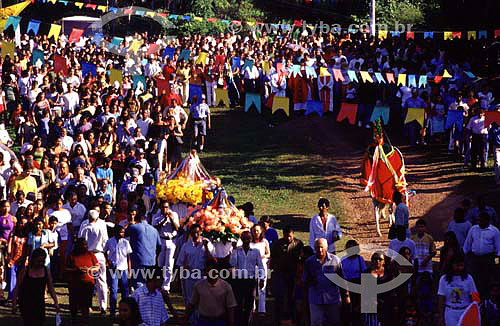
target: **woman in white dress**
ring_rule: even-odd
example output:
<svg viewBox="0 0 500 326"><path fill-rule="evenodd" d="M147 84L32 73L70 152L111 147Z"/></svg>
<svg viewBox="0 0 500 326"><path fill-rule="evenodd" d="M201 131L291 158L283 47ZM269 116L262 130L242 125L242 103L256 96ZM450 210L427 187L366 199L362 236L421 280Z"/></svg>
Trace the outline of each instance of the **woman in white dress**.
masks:
<svg viewBox="0 0 500 326"><path fill-rule="evenodd" d="M255 224L251 229L252 238L252 242L250 244L250 248L259 250L261 255L262 261L264 268L265 277L264 281L264 285L262 288L258 287L258 312L264 314L266 311L266 291L267 281L268 263L270 256L270 249L268 241L265 239L264 228L259 224Z"/></svg>

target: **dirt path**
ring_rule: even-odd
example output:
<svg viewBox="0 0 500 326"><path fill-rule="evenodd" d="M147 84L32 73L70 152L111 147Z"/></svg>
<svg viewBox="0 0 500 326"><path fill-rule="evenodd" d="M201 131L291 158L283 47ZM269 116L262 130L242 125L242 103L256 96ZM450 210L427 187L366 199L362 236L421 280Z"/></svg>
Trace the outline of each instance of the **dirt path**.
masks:
<svg viewBox="0 0 500 326"><path fill-rule="evenodd" d="M384 219L380 220L383 237L377 237L371 199L359 184L360 164L366 147L372 140L371 130L336 123L332 117L305 117L301 119L295 119L280 127L293 130L291 141L308 146L312 152L317 153L325 163L324 175L326 184L333 187L342 203L344 216L342 222L345 233L365 244L387 244L388 221ZM463 169L463 164L455 157L448 154L445 145L435 145L418 149L412 149L404 144L404 140L393 136L391 140L401 151L405 159L409 189L416 191L417 196L412 199L410 210L410 226L414 226L416 219L423 218L427 221L429 231L437 241L441 239L453 214L454 209L459 206L462 200L467 197L474 199L480 194L485 194L489 203L499 209L500 203L500 190L494 183L492 172L479 174Z"/></svg>

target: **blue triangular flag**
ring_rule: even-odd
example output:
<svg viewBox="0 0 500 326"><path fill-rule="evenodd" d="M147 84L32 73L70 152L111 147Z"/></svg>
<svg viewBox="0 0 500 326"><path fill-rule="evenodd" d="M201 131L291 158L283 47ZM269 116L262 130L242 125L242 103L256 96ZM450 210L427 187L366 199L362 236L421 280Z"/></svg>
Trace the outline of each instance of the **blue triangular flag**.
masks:
<svg viewBox="0 0 500 326"><path fill-rule="evenodd" d="M321 118L323 115L323 103L320 101L307 101L305 107L305 115L309 115L313 113L317 113Z"/></svg>
<svg viewBox="0 0 500 326"><path fill-rule="evenodd" d="M315 69L313 68L315 67L310 66L306 66L306 77L308 77L317 78L317 74Z"/></svg>
<svg viewBox="0 0 500 326"><path fill-rule="evenodd" d="M183 16L183 18L181 18L185 21L189 21L187 22L191 21L191 17L189 16Z"/></svg>
<svg viewBox="0 0 500 326"><path fill-rule="evenodd" d="M16 30L21 20L21 17L17 16L10 16L7 21L4 28L4 31L7 30L8 27L12 26L14 31Z"/></svg>
<svg viewBox="0 0 500 326"><path fill-rule="evenodd" d="M39 30L40 24L42 22L35 20L30 20L28 24L27 31L26 30L27 35L31 30L35 36L36 35L37 35Z"/></svg>
<svg viewBox="0 0 500 326"><path fill-rule="evenodd" d="M464 71L464 72L469 78L474 79L476 78L474 74L472 72L468 71Z"/></svg>
<svg viewBox="0 0 500 326"><path fill-rule="evenodd" d="M408 75L408 87L417 87L416 80L416 76L414 75Z"/></svg>
<svg viewBox="0 0 500 326"><path fill-rule="evenodd" d="M232 70L234 70L236 68L240 68L241 66L241 61L240 57L233 57L232 60Z"/></svg>
<svg viewBox="0 0 500 326"><path fill-rule="evenodd" d="M82 77L86 77L86 75L90 74L95 78L97 75L96 70L96 66L95 64L83 62L82 65Z"/></svg>
<svg viewBox="0 0 500 326"><path fill-rule="evenodd" d="M478 39L487 38L487 32L486 30L482 30L478 32Z"/></svg>
<svg viewBox="0 0 500 326"><path fill-rule="evenodd" d="M168 47L164 49L162 56L163 60L166 57L170 58L168 59L173 59L175 52L175 48L169 47Z"/></svg>
<svg viewBox="0 0 500 326"><path fill-rule="evenodd" d="M352 70L347 70L348 76L352 83L354 81L359 82L358 78L357 77L356 72Z"/></svg>
<svg viewBox="0 0 500 326"><path fill-rule="evenodd" d="M381 73L379 72L375 72L375 79L376 79L378 83L382 83L386 84L386 82Z"/></svg>
<svg viewBox="0 0 500 326"><path fill-rule="evenodd" d="M132 76L133 82L133 89L136 89L139 83L142 83L143 87L144 90L146 85L146 80L144 76L142 75L134 75Z"/></svg>
<svg viewBox="0 0 500 326"><path fill-rule="evenodd" d="M243 64L242 70L245 70L247 66L248 67L251 69L252 69L253 65L253 60L245 59L244 66Z"/></svg>
<svg viewBox="0 0 500 326"><path fill-rule="evenodd" d="M179 15L171 14L167 17L170 19L176 19L179 17L177 16Z"/></svg>
<svg viewBox="0 0 500 326"><path fill-rule="evenodd" d="M145 14L145 11L139 10L138 9L135 13L135 15L142 16L146 15Z"/></svg>
<svg viewBox="0 0 500 326"><path fill-rule="evenodd" d="M427 85L427 76L425 75L420 75L419 80L418 87L421 88L426 87Z"/></svg>
<svg viewBox="0 0 500 326"><path fill-rule="evenodd" d="M400 32L398 31L393 31L392 30L391 35L393 38L396 37L400 37Z"/></svg>
<svg viewBox="0 0 500 326"><path fill-rule="evenodd" d="M434 35L434 33L432 32L424 32L424 39L430 38L433 39Z"/></svg>
<svg viewBox="0 0 500 326"><path fill-rule="evenodd" d="M186 49L183 49L180 54L178 60L178 61L182 61L183 60L187 62L188 60L189 62L189 59L191 51Z"/></svg>
<svg viewBox="0 0 500 326"><path fill-rule="evenodd" d="M116 13L118 9L115 7L109 7L108 11L109 10L111 12Z"/></svg>
<svg viewBox="0 0 500 326"><path fill-rule="evenodd" d="M297 74L302 77L301 71L300 67L301 69L300 65L294 64L292 67L292 68L291 72L293 76L296 76Z"/></svg>
<svg viewBox="0 0 500 326"><path fill-rule="evenodd" d="M32 64L35 65L38 63L36 62L40 60L43 65L45 62L44 58L44 54L41 50L35 49L32 54Z"/></svg>
<svg viewBox="0 0 500 326"><path fill-rule="evenodd" d="M102 40L103 40L104 36L102 33L95 33L92 38L91 42L95 44L99 45Z"/></svg>
<svg viewBox="0 0 500 326"><path fill-rule="evenodd" d="M244 111L247 112L250 108L252 104L254 104L258 112L261 113L261 98L260 94L256 93L246 93L245 102L245 106Z"/></svg>

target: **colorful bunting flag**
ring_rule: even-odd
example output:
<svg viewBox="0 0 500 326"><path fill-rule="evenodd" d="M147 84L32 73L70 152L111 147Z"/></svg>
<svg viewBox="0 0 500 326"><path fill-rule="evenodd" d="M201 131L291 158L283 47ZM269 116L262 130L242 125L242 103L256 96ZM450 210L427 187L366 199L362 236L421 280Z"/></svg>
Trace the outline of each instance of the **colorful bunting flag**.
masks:
<svg viewBox="0 0 500 326"><path fill-rule="evenodd" d="M12 60L14 58L15 50L15 44L12 42L2 41L2 47L1 52L2 58L5 58L8 54Z"/></svg>
<svg viewBox="0 0 500 326"><path fill-rule="evenodd" d="M57 41L61 30L61 25L53 24L52 23L47 37L50 38L50 37L54 37L54 40Z"/></svg>
<svg viewBox="0 0 500 326"><path fill-rule="evenodd" d="M189 87L189 100L191 103L195 103L194 100L194 96L198 97L197 98L197 104L199 104L201 103L203 94L201 85L190 84Z"/></svg>
<svg viewBox="0 0 500 326"><path fill-rule="evenodd" d="M157 54L160 48L160 45L155 43L153 43L148 46L147 54L145 55L150 56L152 54Z"/></svg>
<svg viewBox="0 0 500 326"><path fill-rule="evenodd" d="M296 77L297 75L297 74L302 77L300 66L300 65L295 64L292 66L292 70L291 72L292 76Z"/></svg>
<svg viewBox="0 0 500 326"><path fill-rule="evenodd" d="M345 80L341 70L340 69L336 69L334 68L333 70L335 81L343 81Z"/></svg>
<svg viewBox="0 0 500 326"><path fill-rule="evenodd" d="M170 84L168 80L166 79L162 79L159 78L155 79L158 92L159 95L166 95L170 94Z"/></svg>
<svg viewBox="0 0 500 326"><path fill-rule="evenodd" d="M10 16L7 20L6 25L5 23L4 31L7 30L11 25L14 31L15 31L19 25L21 21L21 17L17 16Z"/></svg>
<svg viewBox="0 0 500 326"><path fill-rule="evenodd" d="M102 33L95 33L92 38L91 43L99 45L102 40L103 40L104 36Z"/></svg>
<svg viewBox="0 0 500 326"><path fill-rule="evenodd" d="M371 76L368 71L360 71L361 78L364 83L369 82L369 83L373 83L374 82Z"/></svg>
<svg viewBox="0 0 500 326"><path fill-rule="evenodd" d="M435 76L434 79L434 83L439 84L442 80L443 77L441 76Z"/></svg>
<svg viewBox="0 0 500 326"><path fill-rule="evenodd" d="M187 62L188 60L189 62L189 59L191 51L186 49L183 49L180 54L178 58L178 61L182 61L183 60Z"/></svg>
<svg viewBox="0 0 500 326"><path fill-rule="evenodd" d="M277 110L282 109L288 117L290 115L289 110L289 99L288 97L284 97L274 96L273 99L272 107L271 110L273 115Z"/></svg>
<svg viewBox="0 0 500 326"><path fill-rule="evenodd" d="M398 73L398 78L397 85L400 86L398 85L406 86L406 74L404 74L400 73L399 75Z"/></svg>
<svg viewBox="0 0 500 326"><path fill-rule="evenodd" d="M329 73L328 68L324 67L320 67L320 77L322 77L331 76L330 71Z"/></svg>
<svg viewBox="0 0 500 326"><path fill-rule="evenodd" d="M39 65L43 65L45 62L44 58L44 54L41 50L35 49L34 48L32 55L32 64L37 66Z"/></svg>
<svg viewBox="0 0 500 326"><path fill-rule="evenodd" d="M391 33L391 37L393 38L398 37L400 37L400 32L398 31L392 31Z"/></svg>
<svg viewBox="0 0 500 326"><path fill-rule="evenodd" d="M452 76L445 68L442 76L442 78L452 78Z"/></svg>
<svg viewBox="0 0 500 326"><path fill-rule="evenodd" d="M94 78L97 77L96 66L95 64L83 62L82 65L82 77L86 77L89 74L91 74Z"/></svg>
<svg viewBox="0 0 500 326"><path fill-rule="evenodd" d="M444 35L444 40L447 40L452 39L453 33L449 31L446 32L446 30L443 35Z"/></svg>
<svg viewBox="0 0 500 326"><path fill-rule="evenodd" d="M216 55L215 60L215 65L219 67L223 66L225 62L225 55Z"/></svg>
<svg viewBox="0 0 500 326"><path fill-rule="evenodd" d="M166 57L170 58L168 59L173 59L175 52L175 48L169 47L168 47L164 49L162 56L163 60Z"/></svg>
<svg viewBox="0 0 500 326"><path fill-rule="evenodd" d="M386 73L387 83L391 84L392 82L394 85L395 81L394 74L392 73Z"/></svg>
<svg viewBox="0 0 500 326"><path fill-rule="evenodd" d="M248 93L250 92L246 93L244 111L247 112L253 104L256 108L259 113L261 113L261 99L260 94L256 93Z"/></svg>
<svg viewBox="0 0 500 326"><path fill-rule="evenodd" d="M241 58L239 57L233 57L232 60L232 70L236 70L234 69L239 68L241 67Z"/></svg>
<svg viewBox="0 0 500 326"><path fill-rule="evenodd" d="M74 2L74 5L79 8L81 8L79 9L83 8L84 3L80 2Z"/></svg>
<svg viewBox="0 0 500 326"><path fill-rule="evenodd" d="M454 39L456 38L461 39L462 35L462 32L452 32L452 38Z"/></svg>
<svg viewBox="0 0 500 326"><path fill-rule="evenodd" d="M352 82L354 81L359 82L358 78L357 77L356 72L352 70L347 70L347 73L350 80Z"/></svg>
<svg viewBox="0 0 500 326"><path fill-rule="evenodd" d="M424 32L424 39L430 38L431 39L435 38L434 37L434 32Z"/></svg>
<svg viewBox="0 0 500 326"><path fill-rule="evenodd" d="M84 30L83 29L73 28L70 35L68 40L69 42L70 43L75 42L79 42L80 39L84 32Z"/></svg>
<svg viewBox="0 0 500 326"><path fill-rule="evenodd" d="M375 72L375 78L379 84L384 83L382 84L386 84L386 82L381 73L379 72Z"/></svg>
<svg viewBox="0 0 500 326"><path fill-rule="evenodd" d="M407 40L412 39L414 40L414 32L406 32L406 36Z"/></svg>
<svg viewBox="0 0 500 326"><path fill-rule="evenodd" d="M142 46L143 42L142 40L133 39L128 49L128 52L133 52L135 55L141 46Z"/></svg>
<svg viewBox="0 0 500 326"><path fill-rule="evenodd" d="M311 114L316 113L321 117L323 116L323 103L320 101L307 101L305 105L305 114L306 116Z"/></svg>
<svg viewBox="0 0 500 326"><path fill-rule="evenodd" d="M390 108L387 106L375 106L371 116L370 119L371 122L375 121L380 118L383 122L385 126L386 125L389 123L390 112Z"/></svg>
<svg viewBox="0 0 500 326"><path fill-rule="evenodd" d="M446 117L446 121L445 128L448 129L452 128L454 124L456 126L455 127L458 131L462 131L463 127L464 116L464 112L463 111L453 110L448 110L447 116Z"/></svg>
<svg viewBox="0 0 500 326"><path fill-rule="evenodd" d="M141 84L142 84L141 89L144 90L146 85L146 80L144 76L142 75L132 75L133 85L133 89L137 89L137 87ZM163 93L159 92L160 95Z"/></svg>
<svg viewBox="0 0 500 326"><path fill-rule="evenodd" d="M306 66L306 77L311 78L317 78L317 75L316 71L313 66Z"/></svg>
<svg viewBox="0 0 500 326"><path fill-rule="evenodd" d="M123 80L122 71L117 69L111 69L110 72L110 84L114 85L116 81L118 81L121 88Z"/></svg>
<svg viewBox="0 0 500 326"><path fill-rule="evenodd" d="M419 79L419 83L418 87L420 88L423 88L427 86L427 76L425 75L420 75Z"/></svg>
<svg viewBox="0 0 500 326"><path fill-rule="evenodd" d="M492 124L490 123L496 122L500 127L500 112L496 111L487 111L489 112L485 112L485 122L484 126L487 127L488 127Z"/></svg>
<svg viewBox="0 0 500 326"><path fill-rule="evenodd" d="M145 11L141 10L136 10L135 15L139 16L143 16L145 15Z"/></svg>
<svg viewBox="0 0 500 326"><path fill-rule="evenodd" d="M244 70L248 67L251 70L253 67L253 60L245 59L244 66L243 64L242 70Z"/></svg>
<svg viewBox="0 0 500 326"><path fill-rule="evenodd" d="M215 91L215 103L217 106L220 105L221 101L224 105L224 107L229 107L230 105L228 94L228 90L224 88L216 88Z"/></svg>
<svg viewBox="0 0 500 326"><path fill-rule="evenodd" d="M494 33L494 37L495 39L500 37L500 30L495 30Z"/></svg>
<svg viewBox="0 0 500 326"><path fill-rule="evenodd" d="M379 39L386 39L387 37L388 31L386 30L380 30L379 29L378 34Z"/></svg>
<svg viewBox="0 0 500 326"><path fill-rule="evenodd" d="M54 58L54 70L57 74L58 73L62 72L64 76L67 76L68 72L68 70L67 63L65 58L59 55L54 55L53 60Z"/></svg>
<svg viewBox="0 0 500 326"><path fill-rule="evenodd" d="M416 80L416 76L414 75L408 75L408 86L411 87L417 87Z"/></svg>
<svg viewBox="0 0 500 326"><path fill-rule="evenodd" d="M467 34L467 39L470 40L472 39L475 40L477 39L476 35L476 31L468 31Z"/></svg>
<svg viewBox="0 0 500 326"><path fill-rule="evenodd" d="M41 21L33 20L33 19L29 21L26 33L27 33L28 35L31 30L35 36L39 34L38 33Z"/></svg>
<svg viewBox="0 0 500 326"><path fill-rule="evenodd" d="M350 124L354 125L356 121L356 117L358 108L358 104L352 103L341 103L341 105L339 113L336 120L337 122L341 122L347 119Z"/></svg>
<svg viewBox="0 0 500 326"><path fill-rule="evenodd" d="M91 3L87 4L86 3L85 8L93 9L94 11L97 7L97 5L95 4L89 4Z"/></svg>
<svg viewBox="0 0 500 326"><path fill-rule="evenodd" d="M263 74L270 74L270 66L269 61L263 61L262 64L262 70Z"/></svg>
<svg viewBox="0 0 500 326"><path fill-rule="evenodd" d="M104 5L100 5L96 8L99 10L104 13L106 13L108 11L108 7Z"/></svg>
<svg viewBox="0 0 500 326"><path fill-rule="evenodd" d="M485 30L481 30L480 32L479 30L478 37L480 39L487 38L487 31Z"/></svg>
<svg viewBox="0 0 500 326"><path fill-rule="evenodd" d="M405 124L409 123L413 121L417 121L420 125L422 127L424 126L425 110L426 109L420 108L408 108L408 110L405 121Z"/></svg>
<svg viewBox="0 0 500 326"><path fill-rule="evenodd" d="M200 64L204 67L206 65L206 61L208 53L204 52L200 52L200 53L197 58L195 62L196 65Z"/></svg>
<svg viewBox="0 0 500 326"><path fill-rule="evenodd" d="M294 25L296 27L302 27L303 25L303 24L302 20L294 20L293 26Z"/></svg>
<svg viewBox="0 0 500 326"><path fill-rule="evenodd" d="M469 78L474 79L477 77L471 72L469 71L464 71L464 72Z"/></svg>

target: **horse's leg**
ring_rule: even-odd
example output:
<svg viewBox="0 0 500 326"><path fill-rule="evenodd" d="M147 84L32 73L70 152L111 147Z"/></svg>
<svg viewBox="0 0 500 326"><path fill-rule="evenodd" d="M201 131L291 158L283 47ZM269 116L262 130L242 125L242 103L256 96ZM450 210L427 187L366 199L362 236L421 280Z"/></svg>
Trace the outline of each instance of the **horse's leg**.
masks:
<svg viewBox="0 0 500 326"><path fill-rule="evenodd" d="M376 223L377 233L380 238L382 235L380 229L379 220L380 218L380 214L381 212L379 205L381 204L374 199L373 200L374 210Z"/></svg>

